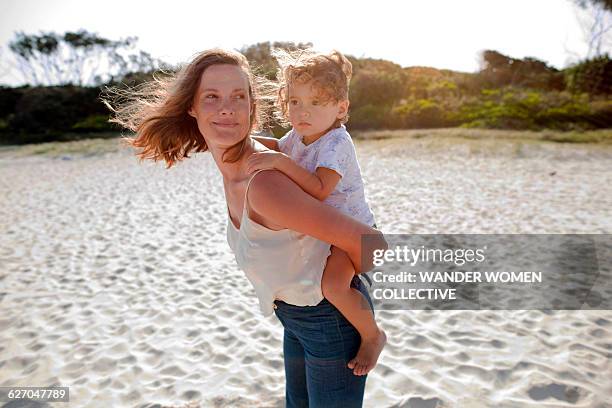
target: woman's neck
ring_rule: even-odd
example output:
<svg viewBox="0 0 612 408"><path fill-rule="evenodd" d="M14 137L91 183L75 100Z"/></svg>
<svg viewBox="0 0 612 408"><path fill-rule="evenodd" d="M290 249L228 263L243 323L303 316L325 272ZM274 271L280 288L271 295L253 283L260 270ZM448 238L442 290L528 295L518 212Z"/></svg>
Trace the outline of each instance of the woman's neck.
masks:
<svg viewBox="0 0 612 408"><path fill-rule="evenodd" d="M255 150L253 141L248 135L245 145L240 157L237 161L232 163L223 161L223 155L226 151L226 149L215 149L214 147L209 149L217 166L223 177L224 181L229 183L242 181L248 177L247 171L246 160Z"/></svg>

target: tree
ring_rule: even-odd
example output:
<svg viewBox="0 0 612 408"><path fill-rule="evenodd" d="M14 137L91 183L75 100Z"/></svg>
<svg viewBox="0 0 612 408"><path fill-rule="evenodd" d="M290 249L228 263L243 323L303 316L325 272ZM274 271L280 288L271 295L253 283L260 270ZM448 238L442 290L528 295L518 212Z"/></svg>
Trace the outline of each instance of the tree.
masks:
<svg viewBox="0 0 612 408"><path fill-rule="evenodd" d="M141 51L137 52L133 49L138 37L130 37L116 41L110 40L84 30L80 30L76 32L67 32L62 35L52 32L42 32L38 35L19 32L15 33L15 38L9 43L9 47L15 57L17 68L26 83L33 85L98 85L121 77L130 72L154 70L161 65L160 61L153 58L148 53Z"/></svg>
<svg viewBox="0 0 612 408"><path fill-rule="evenodd" d="M513 85L551 90L555 89L559 90L563 88L563 76L558 70L542 61L532 57L527 57L523 59L512 58L493 50L485 50L482 54L482 67L479 76L485 87L499 87L509 85Z"/></svg>
<svg viewBox="0 0 612 408"><path fill-rule="evenodd" d="M601 7L609 11L612 11L612 0L577 0L577 4L581 7L586 7L589 3L593 5Z"/></svg>
<svg viewBox="0 0 612 408"><path fill-rule="evenodd" d="M3 55L4 53L4 49L2 48L0 48L0 60L2 63L2 65L0 65L0 78L8 73L8 67L5 62L5 59Z"/></svg>
<svg viewBox="0 0 612 408"><path fill-rule="evenodd" d="M610 51L612 44L612 0L573 0L578 7L577 13L577 17L583 31L587 45L587 54L585 57L588 59L600 56Z"/></svg>
<svg viewBox="0 0 612 408"><path fill-rule="evenodd" d="M359 59L349 56L353 69L353 75L350 84L350 94L351 108L356 109L369 104L382 105L390 107L400 100L404 92L404 85L406 76L401 66L392 62L384 60L368 58L363 58Z"/></svg>
<svg viewBox="0 0 612 408"><path fill-rule="evenodd" d="M277 42L262 42L252 45L243 47L239 50L248 60L253 67L269 79L276 79L276 71L278 66L271 54L272 49L277 48L281 48L290 51L312 47L312 43Z"/></svg>
<svg viewBox="0 0 612 408"><path fill-rule="evenodd" d="M585 92L594 95L612 95L612 83L609 78L612 78L612 59L607 55L602 55L591 59L585 60L565 70L565 78L568 90L577 93L581 93Z"/></svg>

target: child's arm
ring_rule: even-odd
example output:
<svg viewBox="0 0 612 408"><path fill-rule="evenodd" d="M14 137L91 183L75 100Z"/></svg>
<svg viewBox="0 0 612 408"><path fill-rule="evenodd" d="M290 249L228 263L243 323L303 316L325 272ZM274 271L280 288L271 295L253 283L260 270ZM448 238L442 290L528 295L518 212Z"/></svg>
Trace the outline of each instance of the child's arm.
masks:
<svg viewBox="0 0 612 408"><path fill-rule="evenodd" d="M280 151L278 141L278 139L269 137L257 136L252 136L253 139L262 144L267 148L276 151Z"/></svg>
<svg viewBox="0 0 612 408"><path fill-rule="evenodd" d="M334 189L342 177L335 171L324 167L320 167L316 169L315 173L311 173L297 164L289 157L281 153L273 152L263 152L253 153L248 159L248 172L253 172L260 169L276 169L282 172L296 183L308 194L321 201L325 200Z"/></svg>

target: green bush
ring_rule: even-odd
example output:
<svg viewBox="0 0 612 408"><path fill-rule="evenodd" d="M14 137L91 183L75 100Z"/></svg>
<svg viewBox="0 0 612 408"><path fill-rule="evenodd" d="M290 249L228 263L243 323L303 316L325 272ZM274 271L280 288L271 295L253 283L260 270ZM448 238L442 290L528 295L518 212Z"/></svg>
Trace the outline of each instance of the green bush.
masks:
<svg viewBox="0 0 612 408"><path fill-rule="evenodd" d="M447 122L444 109L437 101L430 99L419 99L414 101L405 103L395 108L393 112L399 119L400 127L409 128L424 128L443 127Z"/></svg>
<svg viewBox="0 0 612 408"><path fill-rule="evenodd" d="M108 130L113 129L105 122L108 118L108 112L102 103L98 100L99 88L92 88L68 86L60 87L40 87L23 89L20 97L15 104L14 111L7 118L7 126L4 133L5 142L24 143L42 142L57 140L63 133L75 130Z"/></svg>
<svg viewBox="0 0 612 408"><path fill-rule="evenodd" d="M366 105L350 111L350 115L349 124L351 128L358 129L373 129L386 127L388 118L390 111L389 107L385 106L379 106L371 104Z"/></svg>
<svg viewBox="0 0 612 408"><path fill-rule="evenodd" d="M594 95L608 95L612 94L612 61L607 54L588 60L586 60L565 70L565 76L566 88L570 91L576 93L588 93Z"/></svg>
<svg viewBox="0 0 612 408"><path fill-rule="evenodd" d="M590 103L591 111L589 115L585 117L585 121L586 121L594 128L600 129L605 128L612 128L612 100L606 99L600 100L595 100Z"/></svg>
<svg viewBox="0 0 612 408"><path fill-rule="evenodd" d="M612 80L612 64L608 55L584 61L561 72L534 58L517 59L489 50L483 54L485 66L478 74L456 72L426 67L405 67L385 60L349 57L353 65L353 75L350 87L350 118L348 124L352 129L385 129L450 127L455 126L511 129L541 129L546 128L562 130L600 129L612 127ZM16 88L0 87L0 143L29 143L80 138L80 134L97 137L117 128L107 122L110 113L99 99L100 89L70 86L54 87L25 87ZM306 44L281 43L260 43L243 50L254 66L263 65L262 72L272 78L276 68L270 53L271 46L284 46L292 49ZM133 86L152 79L151 73L135 72L122 77L122 82ZM275 135L283 135L287 129L275 122L268 124Z"/></svg>
<svg viewBox="0 0 612 408"><path fill-rule="evenodd" d="M95 115L90 115L84 119L75 123L72 127L73 130L86 130L90 131L103 130L110 130L112 125L108 123L109 116L105 114L93 114Z"/></svg>
<svg viewBox="0 0 612 408"><path fill-rule="evenodd" d="M15 113L17 103L22 96L24 92L28 87L11 88L7 87L0 86L0 117L5 119L10 115Z"/></svg>
<svg viewBox="0 0 612 408"><path fill-rule="evenodd" d="M596 127L589 119L592 113L588 95L584 94L577 95L566 92L553 91L547 92L508 87L503 89L483 90L480 98L474 98L466 102L458 111L457 118L463 127L483 127L505 129L530 129L535 130L545 128L565 130Z"/></svg>

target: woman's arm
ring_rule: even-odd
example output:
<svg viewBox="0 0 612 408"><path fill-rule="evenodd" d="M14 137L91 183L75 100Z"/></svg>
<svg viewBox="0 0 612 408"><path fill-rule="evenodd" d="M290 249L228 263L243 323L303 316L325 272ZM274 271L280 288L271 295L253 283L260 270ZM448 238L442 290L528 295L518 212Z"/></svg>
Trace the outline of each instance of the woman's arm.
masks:
<svg viewBox="0 0 612 408"><path fill-rule="evenodd" d="M264 221L306 234L336 246L345 251L351 259L357 273L367 272L373 268L373 250L378 249L387 250L387 244L381 232L366 225L330 206L319 201L308 194L284 174L275 170L261 172L253 177L247 196L249 208ZM362 249L362 235L372 235L367 241L370 247Z"/></svg>
<svg viewBox="0 0 612 408"><path fill-rule="evenodd" d="M278 139L269 137L259 136L251 136L253 139L262 144L267 148L278 152L279 148Z"/></svg>

